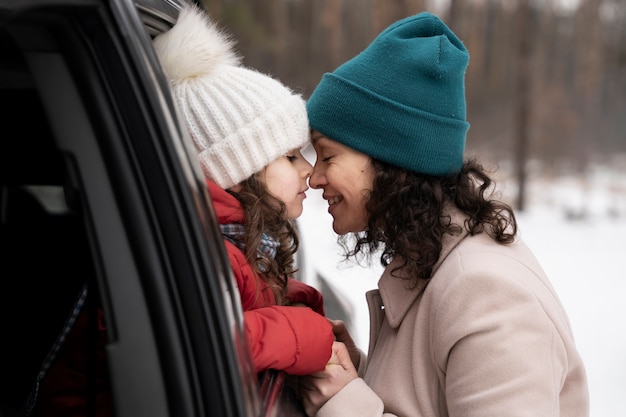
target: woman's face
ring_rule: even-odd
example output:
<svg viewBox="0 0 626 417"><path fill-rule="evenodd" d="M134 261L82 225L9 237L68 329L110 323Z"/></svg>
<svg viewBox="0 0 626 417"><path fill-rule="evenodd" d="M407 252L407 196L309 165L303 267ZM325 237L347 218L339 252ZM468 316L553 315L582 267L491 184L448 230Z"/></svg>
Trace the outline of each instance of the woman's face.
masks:
<svg viewBox="0 0 626 417"><path fill-rule="evenodd" d="M307 178L311 175L312 167L310 163L304 158L299 149L295 149L266 166L260 175L270 193L284 203L286 207L285 217L288 219L295 219L301 215L303 210L303 202L306 197L305 193L309 188L307 184Z"/></svg>
<svg viewBox="0 0 626 417"><path fill-rule="evenodd" d="M369 194L373 187L374 173L370 157L331 139L314 130L312 134L312 141L317 156L312 175L309 181L311 187L323 190L323 198L328 201L328 211L333 217L333 229L337 234L342 235L352 232L358 232L366 230L368 217L365 207Z"/></svg>

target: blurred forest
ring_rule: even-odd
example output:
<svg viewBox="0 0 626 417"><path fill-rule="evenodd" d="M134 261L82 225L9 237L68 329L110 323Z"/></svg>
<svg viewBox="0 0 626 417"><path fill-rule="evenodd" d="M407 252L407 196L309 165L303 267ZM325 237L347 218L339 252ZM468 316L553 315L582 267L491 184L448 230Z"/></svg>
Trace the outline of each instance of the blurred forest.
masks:
<svg viewBox="0 0 626 417"><path fill-rule="evenodd" d="M591 163L626 167L626 12L626 0L261 0L204 0L205 7L224 29L233 35L245 64L275 76L307 97L313 90L324 72L330 71L365 48L379 32L396 20L426 10L439 15L464 42L471 55L466 81L469 129L466 156L477 155L483 160L494 161L499 167L506 166L519 181L518 208L523 208L523 190L529 166L552 176L566 172L583 172Z"/></svg>

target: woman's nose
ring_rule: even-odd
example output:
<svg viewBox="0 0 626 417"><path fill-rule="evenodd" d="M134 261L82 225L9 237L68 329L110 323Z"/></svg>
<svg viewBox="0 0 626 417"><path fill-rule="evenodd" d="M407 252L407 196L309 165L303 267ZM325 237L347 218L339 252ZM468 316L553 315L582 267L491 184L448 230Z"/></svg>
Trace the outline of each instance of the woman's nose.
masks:
<svg viewBox="0 0 626 417"><path fill-rule="evenodd" d="M309 185L311 188L318 189L322 187L324 183L324 175L323 170L318 166L320 165L315 164L313 168L312 173L309 179Z"/></svg>

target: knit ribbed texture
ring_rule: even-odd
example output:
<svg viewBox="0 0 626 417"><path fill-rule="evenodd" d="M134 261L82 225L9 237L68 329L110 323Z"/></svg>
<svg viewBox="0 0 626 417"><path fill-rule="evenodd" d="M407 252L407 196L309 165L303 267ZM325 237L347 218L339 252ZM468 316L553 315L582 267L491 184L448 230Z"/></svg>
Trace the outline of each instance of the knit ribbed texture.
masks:
<svg viewBox="0 0 626 417"><path fill-rule="evenodd" d="M381 33L363 52L339 67L334 72L325 74L309 99L307 106L309 121L312 128L337 141L375 158L411 171L437 176L458 172L462 165L467 129L464 77L470 55L460 40L438 17L426 12L396 22Z"/></svg>
<svg viewBox="0 0 626 417"><path fill-rule="evenodd" d="M195 145L201 165L207 177L224 188L229 188L261 170L270 163L291 150L301 148L309 141L309 127L304 99L272 77L239 65L239 58L234 55L231 42L226 35L220 32L204 12L194 6L188 5L183 8L174 28L155 39L154 46L165 73L169 78L174 95Z"/></svg>

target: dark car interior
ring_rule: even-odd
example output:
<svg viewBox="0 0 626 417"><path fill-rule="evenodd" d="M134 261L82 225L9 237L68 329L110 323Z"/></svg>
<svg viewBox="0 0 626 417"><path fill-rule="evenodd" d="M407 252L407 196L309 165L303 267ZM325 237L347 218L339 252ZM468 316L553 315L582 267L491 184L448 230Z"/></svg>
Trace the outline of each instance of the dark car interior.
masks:
<svg viewBox="0 0 626 417"><path fill-rule="evenodd" d="M6 407L21 408L32 387L36 374L63 327L83 286L93 282L94 273L85 226L75 192L68 187L69 163L56 148L43 108L22 56L10 38L0 35L0 55L2 59L2 83L0 90L0 112L2 119L2 138L0 146L0 250L2 257L0 288L0 316L3 339L0 349L0 387L1 403ZM11 77L3 76L9 72Z"/></svg>

